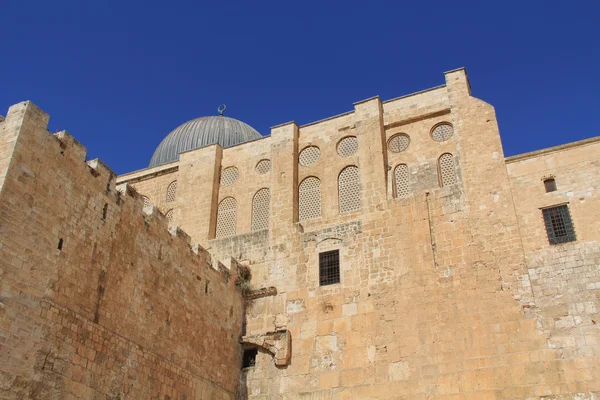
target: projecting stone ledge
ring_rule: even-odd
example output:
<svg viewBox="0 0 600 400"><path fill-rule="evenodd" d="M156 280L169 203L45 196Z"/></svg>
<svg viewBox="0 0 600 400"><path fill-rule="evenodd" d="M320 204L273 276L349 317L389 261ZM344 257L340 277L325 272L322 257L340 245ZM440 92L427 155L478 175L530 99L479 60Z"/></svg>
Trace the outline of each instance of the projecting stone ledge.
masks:
<svg viewBox="0 0 600 400"><path fill-rule="evenodd" d="M277 294L277 289L274 287L269 287L265 288L260 289L247 291L244 296L247 300L253 300L269 296L273 296Z"/></svg>
<svg viewBox="0 0 600 400"><path fill-rule="evenodd" d="M241 343L248 345L248 344L255 345L264 349L274 355L274 362L277 367L285 367L290 364L291 356L291 335L288 329L267 333L266 334L246 336L242 337Z"/></svg>

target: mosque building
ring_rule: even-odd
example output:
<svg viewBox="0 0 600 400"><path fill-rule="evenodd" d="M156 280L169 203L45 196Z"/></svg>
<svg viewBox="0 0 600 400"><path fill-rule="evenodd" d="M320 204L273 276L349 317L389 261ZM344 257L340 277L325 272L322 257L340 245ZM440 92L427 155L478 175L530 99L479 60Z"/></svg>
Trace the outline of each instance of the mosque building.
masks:
<svg viewBox="0 0 600 400"><path fill-rule="evenodd" d="M99 160L85 161L86 149L67 132L47 133L48 115L28 101L11 107L0 129L0 399L453 399L598 399L600 390L600 136L505 158L494 107L473 96L465 68L446 72L444 85L389 100L374 97L355 103L349 112L300 126L293 122L274 126L266 136L219 108L219 115L195 118L177 127L159 143L147 168L117 176Z"/></svg>

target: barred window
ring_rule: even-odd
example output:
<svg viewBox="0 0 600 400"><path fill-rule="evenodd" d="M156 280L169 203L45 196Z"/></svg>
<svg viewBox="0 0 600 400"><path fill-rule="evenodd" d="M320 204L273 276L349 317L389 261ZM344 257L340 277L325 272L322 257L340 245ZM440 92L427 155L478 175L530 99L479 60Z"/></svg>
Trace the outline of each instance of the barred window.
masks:
<svg viewBox="0 0 600 400"><path fill-rule="evenodd" d="M315 177L308 177L302 181L299 186L299 220L304 220L313 218L317 218L321 216L321 187L320 180Z"/></svg>
<svg viewBox="0 0 600 400"><path fill-rule="evenodd" d="M435 125L431 132L431 136L434 140L438 142L442 142L447 140L451 138L453 134L453 128L451 124L445 122Z"/></svg>
<svg viewBox="0 0 600 400"><path fill-rule="evenodd" d="M233 167L230 167L226 168L222 171L221 178L220 182L221 186L230 186L234 184L237 179L239 175L237 168Z"/></svg>
<svg viewBox="0 0 600 400"><path fill-rule="evenodd" d="M299 164L303 166L308 166L312 165L317 162L320 157L320 149L315 146L308 146L302 150L299 156Z"/></svg>
<svg viewBox="0 0 600 400"><path fill-rule="evenodd" d="M340 282L339 250L330 251L319 253L319 282L321 286L335 284Z"/></svg>
<svg viewBox="0 0 600 400"><path fill-rule="evenodd" d="M410 138L406 133L401 133L393 136L388 140L388 147L390 151L394 153L398 153L404 151L409 146L410 142Z"/></svg>
<svg viewBox="0 0 600 400"><path fill-rule="evenodd" d="M171 202L175 201L176 197L177 183L177 181L173 181L168 185L166 195L166 202Z"/></svg>
<svg viewBox="0 0 600 400"><path fill-rule="evenodd" d="M357 166L348 166L341 172L338 178L339 210L342 213L359 210L361 206L359 172Z"/></svg>
<svg viewBox="0 0 600 400"><path fill-rule="evenodd" d="M576 240L576 238L569 210L568 206L566 204L543 209L542 211L543 216L548 237L550 244L557 244Z"/></svg>
<svg viewBox="0 0 600 400"><path fill-rule="evenodd" d="M409 172L408 168L406 164L399 164L394 170L395 195L396 198L408 196L410 192L409 191Z"/></svg>
<svg viewBox="0 0 600 400"><path fill-rule="evenodd" d="M256 230L265 229L269 227L270 202L270 191L267 187L262 189L258 190L254 196L252 206L252 230Z"/></svg>
<svg viewBox="0 0 600 400"><path fill-rule="evenodd" d="M143 212L148 214L152 213L153 207L152 203L151 202L148 197L144 196L142 196L143 200Z"/></svg>
<svg viewBox="0 0 600 400"><path fill-rule="evenodd" d="M165 215L169 222L170 224L173 220L173 214L174 212L172 208L170 211L169 209Z"/></svg>
<svg viewBox="0 0 600 400"><path fill-rule="evenodd" d="M440 186L444 187L450 185L457 183L456 169L453 155L449 153L446 153L441 155L438 161L438 171L440 179Z"/></svg>
<svg viewBox="0 0 600 400"><path fill-rule="evenodd" d="M358 148L358 141L356 136L349 136L342 139L338 142L337 149L338 154L343 157L347 157L353 155L357 152Z"/></svg>
<svg viewBox="0 0 600 400"><path fill-rule="evenodd" d="M554 178L549 178L544 180L545 191L548 192L552 192L557 190L557 188L556 183Z"/></svg>
<svg viewBox="0 0 600 400"><path fill-rule="evenodd" d="M262 159L264 160L259 161L256 166L255 169L257 173L262 175L267 173L270 172L271 168L271 161L267 159Z"/></svg>
<svg viewBox="0 0 600 400"><path fill-rule="evenodd" d="M217 216L217 221L216 232L215 237L217 238L236 234L236 223L237 203L235 199L231 197L227 197L221 201L218 207Z"/></svg>

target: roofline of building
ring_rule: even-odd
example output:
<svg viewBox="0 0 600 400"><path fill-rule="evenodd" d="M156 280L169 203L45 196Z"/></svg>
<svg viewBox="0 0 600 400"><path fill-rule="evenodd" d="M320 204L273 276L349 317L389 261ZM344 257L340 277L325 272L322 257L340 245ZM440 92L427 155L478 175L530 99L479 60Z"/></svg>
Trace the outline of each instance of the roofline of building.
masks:
<svg viewBox="0 0 600 400"><path fill-rule="evenodd" d="M133 180L143 178L149 176L156 176L166 174L177 170L179 166L179 160L153 167L148 167L137 170L120 175L117 176L117 183L121 183L124 181ZM135 176L139 174L142 175Z"/></svg>
<svg viewBox="0 0 600 400"><path fill-rule="evenodd" d="M317 124L330 120L345 116L354 113L354 110L353 110L342 113L329 117L319 120L302 125L298 128L303 128Z"/></svg>
<svg viewBox="0 0 600 400"><path fill-rule="evenodd" d="M600 142L600 136L596 136L598 137L594 137L578 141L568 143L547 148L525 153L512 156L504 158L507 164L531 158L550 153L567 149L575 147L588 145L593 143Z"/></svg>
<svg viewBox="0 0 600 400"><path fill-rule="evenodd" d="M466 71L466 67L463 66L463 67L456 68L448 71L444 72L444 74L447 74L463 70L464 71Z"/></svg>
<svg viewBox="0 0 600 400"><path fill-rule="evenodd" d="M421 94L446 87L446 84L442 84L434 87L415 92L391 99L382 102L382 104L390 103L391 102L402 99Z"/></svg>

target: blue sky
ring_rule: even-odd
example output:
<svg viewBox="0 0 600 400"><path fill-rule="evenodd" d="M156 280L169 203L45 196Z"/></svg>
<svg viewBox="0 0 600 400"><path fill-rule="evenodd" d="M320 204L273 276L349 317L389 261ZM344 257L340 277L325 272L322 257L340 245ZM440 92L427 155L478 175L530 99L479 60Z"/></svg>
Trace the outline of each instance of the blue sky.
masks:
<svg viewBox="0 0 600 400"><path fill-rule="evenodd" d="M474 95L496 106L506 156L600 135L598 125L600 81L600 35L597 22L600 12L600 2L584 1L568 2L528 0L497 2L468 2L446 1L413 2L393 1L298 2L168 1L36 1L3 3L0 9L0 114L5 114L8 106L23 100L31 100L51 115L50 130L67 130L87 147L89 158L99 157L119 174L146 167L158 142L180 123L204 115L216 115L219 104L227 103L227 115L242 120L267 135L271 126L292 120L304 124L353 109L352 103L378 94L383 100L444 84L443 71L466 66Z"/></svg>

